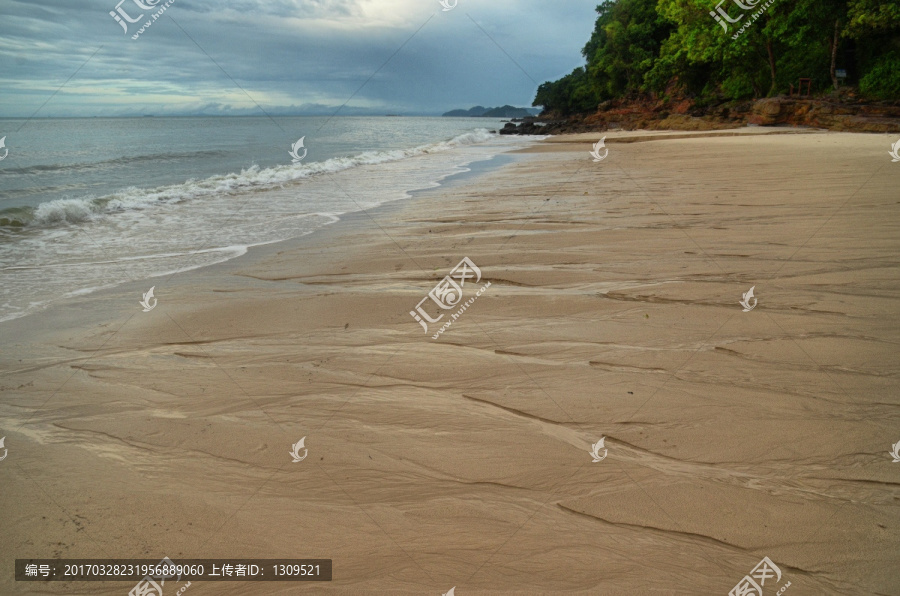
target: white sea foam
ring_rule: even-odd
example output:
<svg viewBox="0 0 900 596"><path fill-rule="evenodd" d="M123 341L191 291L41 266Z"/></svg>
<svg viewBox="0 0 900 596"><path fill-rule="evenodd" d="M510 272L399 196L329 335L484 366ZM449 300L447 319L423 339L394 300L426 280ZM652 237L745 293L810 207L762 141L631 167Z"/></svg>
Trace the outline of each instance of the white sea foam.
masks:
<svg viewBox="0 0 900 596"><path fill-rule="evenodd" d="M108 214L131 210L141 210L167 203L183 201L214 195L230 194L249 189L263 189L323 174L330 174L357 167L397 161L417 156L447 151L460 147L486 142L497 136L486 129L478 129L447 140L403 150L369 151L353 156L332 158L321 162L290 164L261 169L256 166L234 173L211 177L201 180L189 180L183 183L151 189L128 188L109 196L97 198L61 199L42 203L35 211L31 226L44 226L65 223L82 223Z"/></svg>
<svg viewBox="0 0 900 596"><path fill-rule="evenodd" d="M55 201L40 204L35 211L33 224L40 224L49 225L63 223L79 223L90 220L93 216L102 212L102 206L91 199L60 199Z"/></svg>
<svg viewBox="0 0 900 596"><path fill-rule="evenodd" d="M34 223L12 243L0 246L0 267L8 281L0 286L0 321L18 317L45 308L65 297L83 299L84 294L136 280L160 279L161 284L170 275L230 260L246 253L252 247L302 236L339 220L342 214L364 210L409 196L410 191L436 187L445 177L466 171L471 163L492 158L499 153L527 145L535 139L499 136L479 129L444 141L402 150L372 151L303 164L288 164L262 169L254 167L235 173L151 189L130 188L98 199L63 199L41 204L35 211Z"/></svg>

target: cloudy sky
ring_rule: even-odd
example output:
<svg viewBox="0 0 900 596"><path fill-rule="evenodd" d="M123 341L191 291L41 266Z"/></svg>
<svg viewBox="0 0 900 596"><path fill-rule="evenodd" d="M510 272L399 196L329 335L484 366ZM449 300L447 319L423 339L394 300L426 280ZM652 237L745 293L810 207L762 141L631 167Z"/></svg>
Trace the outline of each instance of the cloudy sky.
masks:
<svg viewBox="0 0 900 596"><path fill-rule="evenodd" d="M454 9L444 12L438 0L176 0L135 40L131 38L167 0L0 0L0 117L105 116L184 114L279 114L330 113L346 103L343 113L439 114L450 109L509 104L530 107L538 83L564 75L583 63L580 51L594 27L596 0L460 0ZM118 9L137 23L128 23L128 34L110 14Z"/></svg>

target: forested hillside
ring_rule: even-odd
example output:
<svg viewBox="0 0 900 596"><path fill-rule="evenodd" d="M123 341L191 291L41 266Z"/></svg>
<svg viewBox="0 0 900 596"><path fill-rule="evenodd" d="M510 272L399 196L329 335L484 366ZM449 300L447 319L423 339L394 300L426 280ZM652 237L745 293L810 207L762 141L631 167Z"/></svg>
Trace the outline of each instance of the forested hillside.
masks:
<svg viewBox="0 0 900 596"><path fill-rule="evenodd" d="M692 97L698 104L765 97L785 93L802 78L810 78L813 93L827 93L841 86L855 86L861 96L875 100L900 100L900 0L724 0L717 5L711 0L608 0L597 7L598 16L592 36L582 51L587 63L559 80L540 85L533 105L543 106L546 113L564 116L595 111L599 103L610 99Z"/></svg>

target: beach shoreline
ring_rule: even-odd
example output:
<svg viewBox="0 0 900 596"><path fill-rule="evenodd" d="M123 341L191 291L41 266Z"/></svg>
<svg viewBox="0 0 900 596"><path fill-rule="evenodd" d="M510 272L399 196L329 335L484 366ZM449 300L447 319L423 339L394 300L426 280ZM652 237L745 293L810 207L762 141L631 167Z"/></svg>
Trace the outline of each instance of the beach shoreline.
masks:
<svg viewBox="0 0 900 596"><path fill-rule="evenodd" d="M157 288L157 305L145 314L137 301L154 280L131 282L0 324L4 434L11 457L0 464L1 506L12 514L0 553L6 557L333 558L335 581L303 586L315 594L462 594L726 593L766 556L777 565L788 594L890 593L900 588L891 560L898 547L895 469L887 452L900 418L896 410L899 218L892 167L879 135L809 131L775 135L744 128L733 135L607 133L608 158L596 163L588 153L604 133L551 138L523 150L508 163L341 219L305 236L254 248L240 257L173 276ZM439 324L424 331L410 313L465 257L480 270L476 288L492 285L435 340ZM42 593L121 594L125 583L41 584ZM222 582L215 594L290 594L292 584ZM29 594L29 584L0 577L2 593ZM310 458L293 464L288 451L303 436ZM745 313L738 302L752 285L759 303ZM603 437L608 456L592 462L591 449Z"/></svg>

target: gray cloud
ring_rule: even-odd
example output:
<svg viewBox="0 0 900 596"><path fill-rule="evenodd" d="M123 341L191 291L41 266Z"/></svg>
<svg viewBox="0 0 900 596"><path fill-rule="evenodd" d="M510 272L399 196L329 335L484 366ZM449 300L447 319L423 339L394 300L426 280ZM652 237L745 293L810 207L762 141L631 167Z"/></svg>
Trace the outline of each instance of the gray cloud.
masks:
<svg viewBox="0 0 900 596"><path fill-rule="evenodd" d="M128 36L109 14L119 0L86 0L76 4L66 0L0 0L0 116L29 116L62 87L37 116L164 114L260 114L260 106L271 114L329 113L357 92L342 113L439 113L452 108L501 104L530 105L537 83L560 76L582 62L579 52L593 28L595 0L571 0L555 5L537 0L460 0L456 9L444 13L436 0L177 0L135 41L130 37L149 16L130 26ZM121 5L133 18L144 12L129 0Z"/></svg>

